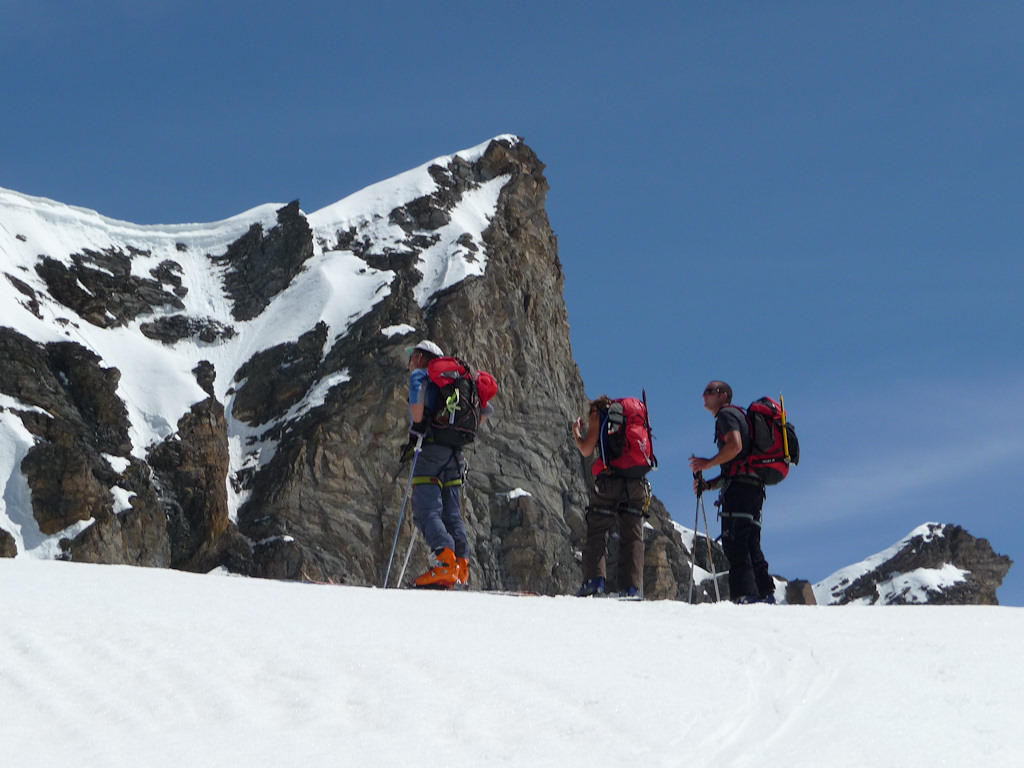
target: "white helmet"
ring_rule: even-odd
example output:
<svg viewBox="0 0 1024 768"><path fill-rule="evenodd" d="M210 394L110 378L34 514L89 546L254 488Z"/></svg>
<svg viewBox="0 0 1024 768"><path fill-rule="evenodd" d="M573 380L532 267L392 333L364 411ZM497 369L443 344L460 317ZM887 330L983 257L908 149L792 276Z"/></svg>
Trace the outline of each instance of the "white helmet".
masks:
<svg viewBox="0 0 1024 768"><path fill-rule="evenodd" d="M414 351L422 351L427 353L436 357L443 357L444 355L443 350L434 343L428 340L423 340L414 346L406 348L406 352L411 355Z"/></svg>

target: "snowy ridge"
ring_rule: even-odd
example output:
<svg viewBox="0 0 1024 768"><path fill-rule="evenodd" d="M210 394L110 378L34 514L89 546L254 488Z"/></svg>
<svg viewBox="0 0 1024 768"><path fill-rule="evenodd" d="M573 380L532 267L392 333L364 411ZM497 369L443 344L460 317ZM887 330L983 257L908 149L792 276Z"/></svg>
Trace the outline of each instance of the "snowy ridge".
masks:
<svg viewBox="0 0 1024 768"><path fill-rule="evenodd" d="M339 233L354 228L370 236L377 246L374 252L385 252L390 249L400 249L400 243L408 237L401 228L388 220L389 213L401 204L433 193L438 187L428 170L433 166L447 166L453 156L438 158L386 181L372 185L306 217L320 243L327 243ZM435 233L439 239L419 257L419 267L425 278L416 288L415 296L418 303L425 305L434 294L455 284L469 276L482 274L486 263L479 234L485 229L496 205L499 192L508 177L499 177L468 193L453 212L450 222ZM456 154L466 161L473 162L482 156L490 141ZM476 234L474 241L481 255L476 257L456 239L467 232ZM519 141L518 137L503 134L494 140Z"/></svg>
<svg viewBox="0 0 1024 768"><path fill-rule="evenodd" d="M177 420L196 403L208 397L191 371L202 361L210 361L217 373L213 391L228 413L232 476L243 468L265 464L274 453L276 440L265 437L273 425L247 425L230 418L235 372L258 352L295 340L322 321L329 331L322 355L357 321L388 295L394 272L373 268L349 250L338 246L339 234L352 230L371 237L380 250L398 249L409 234L388 219L389 212L439 189L429 170L434 165L446 166L457 155L448 155L377 184L306 216L314 235L314 252L297 277L254 319L241 321L232 317L233 302L224 288L225 265L214 260L256 224L266 232L276 226L279 204L267 204L222 221L204 224L138 225L109 218L92 211L0 188L0 325L10 327L39 344L71 340L98 354L106 367L120 370L118 394L128 411L133 456L144 459L149 448L175 433ZM161 265L170 263L182 282L176 292L185 309L158 308L115 328L91 324L52 298L36 267L44 255L70 268L84 251L129 256L131 276L152 281ZM417 267L425 277L416 287L415 299L425 307L433 295L486 268L481 234L493 215L499 192L509 177L499 177L467 192L450 213L450 224L433 233L433 243L418 255ZM53 542L36 532L19 466L33 439L10 410L24 410L24 405L5 398L0 415L0 479L8 490L0 500L0 526L15 536L20 552L48 558L53 555ZM157 318L181 314L233 330L209 343L192 336L169 344L143 336L140 326ZM343 370L313 384L304 402L285 418L295 418L323 401L330 389L347 379ZM456 154L468 163L481 158L489 142ZM228 487L233 517L244 498L235 493L229 478Z"/></svg>

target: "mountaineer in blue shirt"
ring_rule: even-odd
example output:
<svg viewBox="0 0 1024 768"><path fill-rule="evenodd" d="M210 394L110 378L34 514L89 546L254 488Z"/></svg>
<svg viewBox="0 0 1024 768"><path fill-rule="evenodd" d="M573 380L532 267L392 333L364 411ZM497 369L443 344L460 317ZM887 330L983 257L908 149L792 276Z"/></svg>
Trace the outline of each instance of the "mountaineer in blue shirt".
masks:
<svg viewBox="0 0 1024 768"><path fill-rule="evenodd" d="M430 380L427 369L430 361L444 356L442 350L430 340L424 340L411 349L407 368L410 373L409 409L412 439L409 448L421 434L424 438L412 479L411 502L414 522L421 532L433 555L433 565L413 581L414 586L450 589L456 586L467 586L469 577L469 545L461 510L461 491L466 468L466 461L460 448L434 442L428 426L428 419L437 406L433 401L438 389ZM489 404L480 411L480 425L494 410Z"/></svg>

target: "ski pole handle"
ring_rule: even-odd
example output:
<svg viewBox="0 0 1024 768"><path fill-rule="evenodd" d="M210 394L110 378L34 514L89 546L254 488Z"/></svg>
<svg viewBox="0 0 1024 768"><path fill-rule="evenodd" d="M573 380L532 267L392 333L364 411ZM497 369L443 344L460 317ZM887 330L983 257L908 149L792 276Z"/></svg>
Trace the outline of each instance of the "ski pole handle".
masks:
<svg viewBox="0 0 1024 768"><path fill-rule="evenodd" d="M693 472L693 476L695 483L695 492L698 497L705 491L709 489L703 478L702 470Z"/></svg>

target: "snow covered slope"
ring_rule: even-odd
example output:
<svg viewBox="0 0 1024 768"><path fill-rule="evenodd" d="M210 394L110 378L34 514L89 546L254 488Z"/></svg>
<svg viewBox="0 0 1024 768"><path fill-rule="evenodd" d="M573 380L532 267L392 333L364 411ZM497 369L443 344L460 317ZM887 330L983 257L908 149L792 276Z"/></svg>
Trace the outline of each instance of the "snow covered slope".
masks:
<svg viewBox="0 0 1024 768"><path fill-rule="evenodd" d="M7 767L124 766L218 768L225 766L543 766L716 766L722 768L1007 767L1018 765L1024 752L1019 643L1024 630L1024 609L994 607L893 607L888 609L711 605L402 591L307 585L169 571L22 560L0 562L0 741Z"/></svg>

